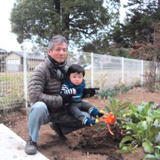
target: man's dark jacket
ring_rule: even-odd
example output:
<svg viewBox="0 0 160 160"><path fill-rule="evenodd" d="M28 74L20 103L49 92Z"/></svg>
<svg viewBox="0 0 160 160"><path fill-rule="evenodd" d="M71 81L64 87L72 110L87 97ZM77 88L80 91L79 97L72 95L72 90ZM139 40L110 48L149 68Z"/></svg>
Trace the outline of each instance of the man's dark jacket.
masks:
<svg viewBox="0 0 160 160"><path fill-rule="evenodd" d="M62 98L59 94L61 89L62 82L63 81L58 79L57 74L52 64L49 60L50 59L46 59L46 60L38 65L35 69L30 81L29 82L29 97L31 101L33 104L37 102L37 101L41 101L45 103L47 106L50 113L50 114L53 113L57 112L62 106L63 103ZM67 71L66 69L65 74Z"/></svg>

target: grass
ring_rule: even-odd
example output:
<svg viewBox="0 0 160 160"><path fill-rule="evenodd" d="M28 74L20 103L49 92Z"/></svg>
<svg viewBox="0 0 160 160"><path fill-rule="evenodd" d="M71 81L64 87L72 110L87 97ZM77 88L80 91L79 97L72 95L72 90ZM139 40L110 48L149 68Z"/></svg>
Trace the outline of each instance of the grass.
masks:
<svg viewBox="0 0 160 160"><path fill-rule="evenodd" d="M19 73L0 73L0 109L5 108L10 106L15 107L16 104L19 105L24 103L24 92L23 88L24 86L23 77L23 73L21 72Z"/></svg>

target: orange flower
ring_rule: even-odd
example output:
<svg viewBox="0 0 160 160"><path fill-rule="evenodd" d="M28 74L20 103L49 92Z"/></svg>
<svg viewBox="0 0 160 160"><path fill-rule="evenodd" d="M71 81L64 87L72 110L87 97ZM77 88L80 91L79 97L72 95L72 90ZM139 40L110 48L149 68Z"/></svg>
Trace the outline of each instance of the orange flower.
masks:
<svg viewBox="0 0 160 160"><path fill-rule="evenodd" d="M103 119L104 122L108 124L114 124L116 119L116 117L111 111L109 115L105 115Z"/></svg>
<svg viewBox="0 0 160 160"><path fill-rule="evenodd" d="M115 134L111 131L110 126L108 123L107 127L108 125L108 131L111 132L109 133L113 135Z"/></svg>
<svg viewBox="0 0 160 160"><path fill-rule="evenodd" d="M107 122L108 130L110 133L110 134L114 135L115 134L111 131L110 126L110 124L114 124L116 119L116 117L111 111L109 115L105 115L103 119L103 120L106 124Z"/></svg>

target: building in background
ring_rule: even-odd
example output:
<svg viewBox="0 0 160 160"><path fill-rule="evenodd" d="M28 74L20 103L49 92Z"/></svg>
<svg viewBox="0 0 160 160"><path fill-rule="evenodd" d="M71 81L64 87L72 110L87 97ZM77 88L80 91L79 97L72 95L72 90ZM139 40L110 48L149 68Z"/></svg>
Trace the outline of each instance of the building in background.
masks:
<svg viewBox="0 0 160 160"><path fill-rule="evenodd" d="M2 49L0 49L0 72L16 72L23 71L23 52L13 51L8 52ZM27 70L29 71L33 71L34 68L41 62L45 60L45 56L43 55L34 55L28 54L27 57Z"/></svg>

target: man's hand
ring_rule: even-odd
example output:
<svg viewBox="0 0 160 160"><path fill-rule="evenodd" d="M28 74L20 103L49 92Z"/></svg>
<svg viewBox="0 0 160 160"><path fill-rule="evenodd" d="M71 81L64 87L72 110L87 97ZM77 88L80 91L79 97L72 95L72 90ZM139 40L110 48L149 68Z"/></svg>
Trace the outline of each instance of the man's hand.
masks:
<svg viewBox="0 0 160 160"><path fill-rule="evenodd" d="M91 97L95 95L95 90L98 90L94 88L83 88L83 94L82 98L87 98Z"/></svg>
<svg viewBox="0 0 160 160"><path fill-rule="evenodd" d="M63 105L69 103L71 103L72 102L71 97L72 99L72 95L66 94L61 93L60 96L61 96L63 101Z"/></svg>

